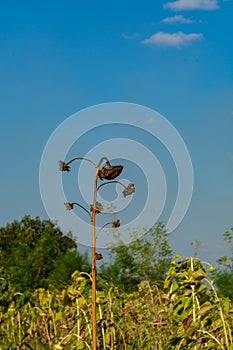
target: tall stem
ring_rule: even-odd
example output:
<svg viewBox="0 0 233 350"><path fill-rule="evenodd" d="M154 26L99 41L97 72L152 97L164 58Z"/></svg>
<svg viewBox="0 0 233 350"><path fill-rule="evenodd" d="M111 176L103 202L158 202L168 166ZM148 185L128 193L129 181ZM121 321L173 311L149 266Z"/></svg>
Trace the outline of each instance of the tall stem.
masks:
<svg viewBox="0 0 233 350"><path fill-rule="evenodd" d="M96 169L94 184L94 196L93 201L92 222L92 350L96 350L97 348L97 339L96 320L96 265L95 261L96 249L96 244L95 223L96 207L97 191L98 171L98 166Z"/></svg>
<svg viewBox="0 0 233 350"><path fill-rule="evenodd" d="M193 306L192 304L193 310L192 310L193 312L193 322L195 325L196 321L196 311L195 296L195 286L193 285L191 285L192 293L192 298ZM194 272L193 260L192 256L190 259L191 267L191 271ZM195 344L194 349L195 350L197 350L197 346Z"/></svg>

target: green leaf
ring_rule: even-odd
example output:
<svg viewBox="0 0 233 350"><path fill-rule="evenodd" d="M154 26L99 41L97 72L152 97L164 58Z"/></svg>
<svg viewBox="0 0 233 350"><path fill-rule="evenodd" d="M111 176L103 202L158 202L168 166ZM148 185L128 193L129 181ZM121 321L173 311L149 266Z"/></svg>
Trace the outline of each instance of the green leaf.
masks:
<svg viewBox="0 0 233 350"><path fill-rule="evenodd" d="M85 343L82 341L78 341L76 344L74 349L77 350L81 350L85 349Z"/></svg>
<svg viewBox="0 0 233 350"><path fill-rule="evenodd" d="M228 313L230 309L230 300L228 299L224 299L223 302L223 308L226 313Z"/></svg>
<svg viewBox="0 0 233 350"><path fill-rule="evenodd" d="M173 257L177 260L181 258L182 257L178 254L177 254Z"/></svg>
<svg viewBox="0 0 233 350"><path fill-rule="evenodd" d="M164 289L167 289L169 286L171 282L171 279L170 278L166 278L166 280L164 282Z"/></svg>
<svg viewBox="0 0 233 350"><path fill-rule="evenodd" d="M53 350L62 350L63 348L60 344L56 344L53 346Z"/></svg>
<svg viewBox="0 0 233 350"><path fill-rule="evenodd" d="M63 315L63 312L62 311L58 311L55 316L55 320L57 321L62 319Z"/></svg>
<svg viewBox="0 0 233 350"><path fill-rule="evenodd" d="M201 317L206 316L204 315L209 314L209 311L212 310L213 306L211 305L206 306L202 307L199 311L198 309L198 315Z"/></svg>
<svg viewBox="0 0 233 350"><path fill-rule="evenodd" d="M171 345L175 346L179 344L178 343L185 337L185 332L178 332L174 334L169 338L169 339L167 343L169 345Z"/></svg>
<svg viewBox="0 0 233 350"><path fill-rule="evenodd" d="M193 278L197 280L201 280L205 278L206 277L206 273L201 269L197 269L199 270L193 272L192 274L192 278Z"/></svg>

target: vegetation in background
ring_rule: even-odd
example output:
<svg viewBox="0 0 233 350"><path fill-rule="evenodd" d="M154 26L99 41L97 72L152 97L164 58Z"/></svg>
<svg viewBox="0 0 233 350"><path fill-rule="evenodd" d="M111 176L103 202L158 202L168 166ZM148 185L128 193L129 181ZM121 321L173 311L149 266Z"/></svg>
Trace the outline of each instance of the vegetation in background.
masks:
<svg viewBox="0 0 233 350"><path fill-rule="evenodd" d="M218 289L218 291L221 296L225 296L230 298L233 302L233 228L231 228L231 230L224 233L224 238L226 242L230 245L231 251L231 257L224 256L218 259L218 263L220 267L217 272L215 278L216 285Z"/></svg>
<svg viewBox="0 0 233 350"><path fill-rule="evenodd" d="M101 271L117 286L121 289L128 291L136 290L139 283L143 281L150 281L151 284L156 283L157 285L163 283L167 271L169 267L172 255L172 251L168 242L168 236L165 227L162 223L157 223L156 227L144 232L146 233L133 232L131 235L131 242L125 245L116 231L115 238L117 239L117 243L109 247L111 262L110 264L102 264Z"/></svg>
<svg viewBox="0 0 233 350"><path fill-rule="evenodd" d="M40 217L33 218L26 216L19 221L15 221L0 228L0 269L1 277L7 278L7 281L13 285L15 290L21 292L34 290L40 287L48 287L52 280L56 285L70 282L71 275L75 270L86 271L90 271L87 255L81 255L77 250L77 246L71 236L64 235L58 226L53 223L49 220L40 220Z"/></svg>
<svg viewBox="0 0 233 350"><path fill-rule="evenodd" d="M108 265L103 265L97 276L97 305L98 349L105 350L176 350L180 349L187 350L233 350L233 302L219 286L217 279L225 272L232 273L232 258L225 258L218 262L225 262L223 269L216 269L210 264L202 262L197 256L191 257L172 256L168 241L168 236L163 225L159 223L148 235L140 237L135 234L133 242L126 246L119 240L119 245L111 246L112 262ZM91 277L88 272L81 270L89 265L82 254L74 272L71 261L75 262L75 244L71 238L63 236L59 229L49 221L42 221L38 218L32 219L28 216L19 221L0 229L1 255L0 298L0 350L41 350L50 349L55 350L70 349L74 350L91 349L92 340L91 309L92 305L91 286ZM28 275L23 280L27 284L18 283L17 270L22 278L23 257L28 262ZM43 268L39 263L45 264L45 255L50 260L49 252L55 253L50 267ZM36 259L37 270L29 269L32 256ZM231 245L233 234L228 232L224 236ZM35 271L41 276L41 280L29 275ZM30 241L37 241L28 251L28 245ZM20 261L16 260L15 252L19 253ZM35 285L26 289L31 280ZM7 242L7 238L11 237L11 242ZM26 267L23 272L27 274Z"/></svg>

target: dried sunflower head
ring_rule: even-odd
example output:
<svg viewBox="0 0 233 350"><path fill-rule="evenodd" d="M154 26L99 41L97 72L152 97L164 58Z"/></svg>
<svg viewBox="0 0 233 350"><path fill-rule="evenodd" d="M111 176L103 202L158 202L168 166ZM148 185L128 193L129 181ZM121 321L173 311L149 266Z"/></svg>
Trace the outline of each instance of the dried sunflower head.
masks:
<svg viewBox="0 0 233 350"><path fill-rule="evenodd" d="M96 251L95 256L95 260L99 260L103 259L103 257L101 253L97 253Z"/></svg>
<svg viewBox="0 0 233 350"><path fill-rule="evenodd" d="M112 222L112 228L116 228L120 227L120 220L119 219L117 220Z"/></svg>
<svg viewBox="0 0 233 350"><path fill-rule="evenodd" d="M60 160L59 163L59 170L61 171L65 171L69 172L70 170L70 166L69 166L64 162Z"/></svg>
<svg viewBox="0 0 233 350"><path fill-rule="evenodd" d="M104 208L102 204L98 202L96 202L95 211L96 214L99 214L102 210L103 212ZM93 205L90 206L90 211L93 211Z"/></svg>
<svg viewBox="0 0 233 350"><path fill-rule="evenodd" d="M135 188L134 184L130 183L124 190L122 193L123 193L124 197L125 197L134 193L135 192Z"/></svg>
<svg viewBox="0 0 233 350"><path fill-rule="evenodd" d="M98 175L101 180L105 179L108 180L112 180L116 178L116 177L120 175L123 169L123 166L121 165L112 166L109 162L106 162L107 166L108 167L104 167L98 171Z"/></svg>
<svg viewBox="0 0 233 350"><path fill-rule="evenodd" d="M70 211L71 210L73 209L74 205L75 204L67 202L65 203L64 203L66 210Z"/></svg>

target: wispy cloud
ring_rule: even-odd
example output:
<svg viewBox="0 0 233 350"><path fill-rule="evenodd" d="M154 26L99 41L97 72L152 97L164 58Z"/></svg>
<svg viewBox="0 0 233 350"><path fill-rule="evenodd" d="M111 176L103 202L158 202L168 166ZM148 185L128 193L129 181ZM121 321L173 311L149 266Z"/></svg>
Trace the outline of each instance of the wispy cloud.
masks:
<svg viewBox="0 0 233 350"><path fill-rule="evenodd" d="M194 41L201 40L203 39L203 35L200 33L196 33L186 34L182 32L172 33L159 32L144 40L141 43L145 45L157 45L175 47L179 47L187 44Z"/></svg>
<svg viewBox="0 0 233 350"><path fill-rule="evenodd" d="M165 18L161 21L162 23L173 24L181 23L183 24L187 24L198 23L196 22L200 23L201 22L190 18L186 18L182 15L176 15L174 16Z"/></svg>
<svg viewBox="0 0 233 350"><path fill-rule="evenodd" d="M204 10L208 11L217 9L219 8L217 0L177 0L177 1L165 3L163 7L166 9L169 9L177 11L190 10Z"/></svg>
<svg viewBox="0 0 233 350"><path fill-rule="evenodd" d="M135 32L136 33L130 34L132 35L127 35L123 33L122 32L122 37L126 40L133 40L138 38L139 36L139 34Z"/></svg>

